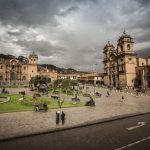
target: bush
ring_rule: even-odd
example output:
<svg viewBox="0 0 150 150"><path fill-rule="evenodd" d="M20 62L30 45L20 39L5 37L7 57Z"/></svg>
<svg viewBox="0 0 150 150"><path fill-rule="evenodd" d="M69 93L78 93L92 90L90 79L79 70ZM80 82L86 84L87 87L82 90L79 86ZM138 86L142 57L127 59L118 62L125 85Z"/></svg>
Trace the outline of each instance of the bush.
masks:
<svg viewBox="0 0 150 150"><path fill-rule="evenodd" d="M55 90L51 93L55 94L59 94L59 90Z"/></svg>
<svg viewBox="0 0 150 150"><path fill-rule="evenodd" d="M22 102L20 103L26 106L33 106L34 105L34 101L26 100L25 100Z"/></svg>
<svg viewBox="0 0 150 150"><path fill-rule="evenodd" d="M67 90L67 95L73 95L73 91L71 90Z"/></svg>
<svg viewBox="0 0 150 150"><path fill-rule="evenodd" d="M90 97L90 94L87 93L83 93L83 96L86 97Z"/></svg>
<svg viewBox="0 0 150 150"><path fill-rule="evenodd" d="M22 86L25 88L26 88L30 87L27 85Z"/></svg>
<svg viewBox="0 0 150 150"><path fill-rule="evenodd" d="M51 88L48 88L48 91L53 91L55 89Z"/></svg>
<svg viewBox="0 0 150 150"><path fill-rule="evenodd" d="M65 88L63 88L62 91L62 93L66 93L67 89Z"/></svg>
<svg viewBox="0 0 150 150"><path fill-rule="evenodd" d="M27 106L32 106L36 103L44 103L48 104L50 101L48 99L42 98L35 99L32 97L25 97L23 101L22 100L21 104Z"/></svg>

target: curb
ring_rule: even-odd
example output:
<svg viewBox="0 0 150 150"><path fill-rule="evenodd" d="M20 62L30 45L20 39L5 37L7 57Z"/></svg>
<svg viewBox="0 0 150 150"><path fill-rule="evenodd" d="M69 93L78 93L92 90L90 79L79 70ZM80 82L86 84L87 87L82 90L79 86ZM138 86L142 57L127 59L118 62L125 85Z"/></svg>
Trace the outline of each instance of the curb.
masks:
<svg viewBox="0 0 150 150"><path fill-rule="evenodd" d="M11 140L16 140L20 138L32 137L33 136L44 134L46 134L58 132L69 130L75 129L77 128L81 128L93 125L101 124L110 122L124 119L128 118L132 118L133 117L145 115L150 114L150 112L140 113L139 111L138 113L128 114L117 116L111 118L107 118L98 120L91 121L76 125L57 128L45 131L38 132L25 135L11 137L3 139L0 139L0 142L3 142Z"/></svg>

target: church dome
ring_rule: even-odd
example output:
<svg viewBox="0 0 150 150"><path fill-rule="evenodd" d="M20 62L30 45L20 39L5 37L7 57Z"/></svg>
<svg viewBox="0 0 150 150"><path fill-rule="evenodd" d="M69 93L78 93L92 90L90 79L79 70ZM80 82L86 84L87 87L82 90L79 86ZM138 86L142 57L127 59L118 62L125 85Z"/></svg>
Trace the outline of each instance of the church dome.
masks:
<svg viewBox="0 0 150 150"><path fill-rule="evenodd" d="M34 57L34 58L38 58L38 56L33 50L32 54L29 55L29 58Z"/></svg>
<svg viewBox="0 0 150 150"><path fill-rule="evenodd" d="M124 30L120 38L133 38L131 36L127 34L125 30Z"/></svg>
<svg viewBox="0 0 150 150"><path fill-rule="evenodd" d="M115 48L113 44L109 41L108 42L104 48L105 49L109 48L107 47Z"/></svg>
<svg viewBox="0 0 150 150"><path fill-rule="evenodd" d="M134 43L133 38L128 34L127 34L125 30L124 30L122 34L118 39L118 43L123 43L121 42L125 41L129 42Z"/></svg>

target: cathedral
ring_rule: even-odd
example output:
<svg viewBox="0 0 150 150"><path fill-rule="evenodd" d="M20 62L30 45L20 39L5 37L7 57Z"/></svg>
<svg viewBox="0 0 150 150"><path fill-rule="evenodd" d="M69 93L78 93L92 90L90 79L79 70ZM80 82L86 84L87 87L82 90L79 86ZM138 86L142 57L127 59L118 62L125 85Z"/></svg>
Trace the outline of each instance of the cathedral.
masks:
<svg viewBox="0 0 150 150"><path fill-rule="evenodd" d="M145 89L150 88L150 56L147 56L147 58L138 57L134 49L134 39L124 31L123 33L118 39L116 49L115 47L109 40L103 50L104 60L103 59L104 69L104 84L108 86L114 87L127 88L134 88L136 87Z"/></svg>
<svg viewBox="0 0 150 150"><path fill-rule="evenodd" d="M33 52L32 51L32 55L31 53L28 58L23 56L16 57L11 55L8 55L0 54L0 85L4 86L7 85L14 85L23 84L23 85L27 83L28 84L31 78L37 75L43 75L48 77L52 79L50 80L56 80L57 78L57 72L53 70L53 71L46 69L48 68L39 67L38 64L38 55Z"/></svg>

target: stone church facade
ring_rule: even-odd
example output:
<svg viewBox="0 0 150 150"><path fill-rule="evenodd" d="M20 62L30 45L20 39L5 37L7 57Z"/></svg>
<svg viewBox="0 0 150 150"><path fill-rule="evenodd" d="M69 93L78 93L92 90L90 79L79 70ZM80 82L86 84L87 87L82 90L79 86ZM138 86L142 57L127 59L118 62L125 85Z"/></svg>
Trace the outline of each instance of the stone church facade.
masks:
<svg viewBox="0 0 150 150"><path fill-rule="evenodd" d="M114 45L109 42L106 45L103 50L104 60L103 59L104 69L104 84L108 86L116 87L129 88L138 87L145 88L149 88L150 86L150 57L147 56L147 58L142 58L138 57L134 49L134 39L124 31L122 35L119 38L117 43L117 47L115 49Z"/></svg>
<svg viewBox="0 0 150 150"><path fill-rule="evenodd" d="M13 85L29 83L30 79L35 76L38 75L42 75L47 76L53 80L56 80L57 78L57 72L48 70L47 68L41 68L43 67L38 68L38 55L33 52L34 53L30 54L28 58L21 56L17 57L10 55L5 55L1 54L0 57L0 84L3 85Z"/></svg>

